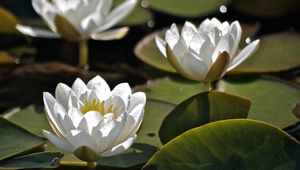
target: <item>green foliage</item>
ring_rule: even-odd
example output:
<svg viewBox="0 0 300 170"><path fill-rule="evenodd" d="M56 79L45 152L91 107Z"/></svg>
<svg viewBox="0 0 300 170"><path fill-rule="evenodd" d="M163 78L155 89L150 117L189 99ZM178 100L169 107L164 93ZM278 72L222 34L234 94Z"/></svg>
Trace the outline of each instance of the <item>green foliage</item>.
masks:
<svg viewBox="0 0 300 170"><path fill-rule="evenodd" d="M161 140L164 144L171 140L182 133L193 128L215 121L228 119L241 118L247 118L247 114L250 108L251 103L249 100L242 98L229 94L221 92L214 91L212 92L206 92L198 94L184 101L174 108L170 113L164 120L162 124L160 129L159 134Z"/></svg>
<svg viewBox="0 0 300 170"><path fill-rule="evenodd" d="M211 123L204 126L192 129L179 136L165 145L149 160L144 169L154 169L158 170L171 169L208 170L209 169L223 169L227 170L238 169L254 169L258 170L275 169L300 169L300 143L281 130L268 124L251 120L241 119L239 120L228 120Z"/></svg>

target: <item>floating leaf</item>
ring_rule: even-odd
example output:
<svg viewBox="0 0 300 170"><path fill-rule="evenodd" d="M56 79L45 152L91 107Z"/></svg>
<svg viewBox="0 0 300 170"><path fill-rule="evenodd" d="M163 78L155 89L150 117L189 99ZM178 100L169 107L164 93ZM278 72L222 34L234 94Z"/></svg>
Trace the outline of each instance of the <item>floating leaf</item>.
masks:
<svg viewBox="0 0 300 170"><path fill-rule="evenodd" d="M175 107L170 113L164 120L162 124L160 129L159 134L161 140L164 144L186 131L199 126L215 121L227 119L240 118L246 118L251 104L249 100L225 93L216 91L211 92L206 92L198 94L184 101Z"/></svg>
<svg viewBox="0 0 300 170"><path fill-rule="evenodd" d="M42 133L42 129L50 130L51 132L51 129L45 115L43 107L34 106L30 106L21 110L22 109L15 109L11 112L6 113L4 116L6 118L30 132L34 134L39 136L44 137L44 136ZM28 121L29 119L30 117L30 121Z"/></svg>
<svg viewBox="0 0 300 170"><path fill-rule="evenodd" d="M234 73L258 73L275 72L284 71L299 67L300 65L299 54L300 56L300 35L295 33L276 33L278 34L269 35L260 38L260 45L257 51L248 59L231 72Z"/></svg>
<svg viewBox="0 0 300 170"><path fill-rule="evenodd" d="M155 43L155 37L157 36L162 37L164 34L166 30L165 28L164 30L158 31L151 34L147 36L137 43L136 47L134 48L134 52L137 57L144 62L149 65L162 70L164 71L176 73L175 69L170 65L166 57L164 57L162 53L159 50Z"/></svg>
<svg viewBox="0 0 300 170"><path fill-rule="evenodd" d="M150 6L150 8L163 12L175 15L189 17L194 17L203 16L212 13L216 12L219 10L220 6L228 4L231 0L212 0L208 1L204 0L185 0L184 2L181 0L149 0Z"/></svg>
<svg viewBox="0 0 300 170"><path fill-rule="evenodd" d="M4 33L17 34L19 33L15 27L16 27L16 25L20 23L19 21L12 13L0 6L0 33Z"/></svg>
<svg viewBox="0 0 300 170"><path fill-rule="evenodd" d="M123 153L112 157L104 157L99 160L96 162L102 166L106 166L111 167L112 165L115 167L123 168L127 168L139 165L141 165L148 161L154 154L158 149L158 148L148 144L136 143L132 145L130 149Z"/></svg>
<svg viewBox="0 0 300 170"><path fill-rule="evenodd" d="M296 116L299 118L300 118L300 102L296 104L293 110L293 112L295 115Z"/></svg>
<svg viewBox="0 0 300 170"><path fill-rule="evenodd" d="M233 0L233 5L239 12L251 15L258 16L267 17L282 16L295 12L300 9L300 1L296 0L273 0L271 4L269 0L250 0L252 1L246 0Z"/></svg>
<svg viewBox="0 0 300 170"><path fill-rule="evenodd" d="M117 25L131 25L129 26L136 25L140 25L146 23L150 20L152 19L152 15L150 11L144 8L143 9L141 5L139 1L138 4L137 4L132 12ZM115 5L119 4L124 1L118 0L115 1Z"/></svg>
<svg viewBox="0 0 300 170"><path fill-rule="evenodd" d="M136 89L144 91L146 94L148 99L154 99L163 101L175 104L179 104L180 103L186 99L201 92L205 91L205 86L201 83L185 80L166 78L162 78L164 79L153 80L155 81L150 81L144 86L140 86L136 87Z"/></svg>
<svg viewBox="0 0 300 170"><path fill-rule="evenodd" d="M295 105L299 100L300 94L300 89L283 82L278 81L269 79L261 78L253 78L255 79L237 77L237 78L228 79L227 81L223 80L218 83L217 88L219 90L234 94L248 98L252 101L252 105L250 109L248 118L263 121L277 126L281 128L287 127L299 121L292 112L292 110Z"/></svg>
<svg viewBox="0 0 300 170"><path fill-rule="evenodd" d="M190 130L179 136L165 145L149 160L144 169L154 169L158 170L167 169L192 169L197 170L220 169L255 169L259 170L272 169L300 169L300 143L281 130L275 127L265 123L252 120L228 120L215 122Z"/></svg>
<svg viewBox="0 0 300 170"><path fill-rule="evenodd" d="M42 152L40 153L36 153L24 156L18 157L12 159L1 161L0 162L0 169L24 169L43 168L55 168L59 166L59 162L60 160L63 156L63 154L59 153Z"/></svg>
<svg viewBox="0 0 300 170"><path fill-rule="evenodd" d="M0 160L24 153L29 152L42 146L45 142L45 140L39 137L32 134L20 127L5 119L1 117L0 118L0 137L1 135L0 144ZM30 121L29 118L28 121Z"/></svg>

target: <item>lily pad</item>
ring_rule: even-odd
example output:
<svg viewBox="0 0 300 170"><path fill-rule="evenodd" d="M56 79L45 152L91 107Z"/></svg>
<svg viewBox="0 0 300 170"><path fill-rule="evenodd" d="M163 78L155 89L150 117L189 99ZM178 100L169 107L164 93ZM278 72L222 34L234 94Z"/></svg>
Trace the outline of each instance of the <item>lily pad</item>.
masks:
<svg viewBox="0 0 300 170"><path fill-rule="evenodd" d="M295 12L300 9L300 1L296 0L273 0L271 4L269 0L233 0L232 5L233 3L234 8L238 10L239 12L255 16L270 17L282 16Z"/></svg>
<svg viewBox="0 0 300 170"><path fill-rule="evenodd" d="M159 79L152 81L148 81L147 85L135 87L135 89L143 91L146 93L148 99L153 99L167 102L175 104L178 104L190 97L195 95L206 90L203 84L198 82L190 81L184 79L166 78L161 78L163 79Z"/></svg>
<svg viewBox="0 0 300 170"><path fill-rule="evenodd" d="M15 27L17 27L15 26L21 22L12 14L12 13L0 6L0 25L1 25L0 29L0 33L1 33L18 34L19 34L19 33Z"/></svg>
<svg viewBox="0 0 300 170"><path fill-rule="evenodd" d="M0 162L0 169L24 169L43 168L55 168L59 166L59 162L60 160L63 156L63 154L59 153L42 152L40 153L36 153L24 156L18 157L12 159L6 160Z"/></svg>
<svg viewBox="0 0 300 170"><path fill-rule="evenodd" d="M299 120L292 112L294 105L299 101L300 93L300 89L284 82L266 78L252 78L254 79L238 77L220 81L217 85L217 89L223 91L230 93L248 98L252 101L252 105L250 109L248 118L263 121L272 124L281 128L285 128L298 122Z"/></svg>
<svg viewBox="0 0 300 170"><path fill-rule="evenodd" d="M252 101L229 94L222 92L214 91L212 92L206 92L198 94L184 101L175 107L170 113L164 120L160 128L159 135L161 140L164 144L168 142L177 136L188 130L215 121L227 119L242 118L246 118L250 108L251 102Z"/></svg>
<svg viewBox="0 0 300 170"><path fill-rule="evenodd" d="M153 16L152 15L150 11L144 8L140 5L140 2L138 2L138 3L132 12L117 25L125 25L129 26L140 25L147 23L148 21L152 19ZM116 3L120 3L124 1L118 0L116 1Z"/></svg>
<svg viewBox="0 0 300 170"><path fill-rule="evenodd" d="M281 130L275 127L265 123L252 120L241 119L239 120L229 120L214 122L188 131L174 139L165 145L149 160L144 169L154 169L158 170L167 169L188 169L193 170L222 169L255 169L259 170L272 169L300 169L300 143Z"/></svg>
<svg viewBox="0 0 300 170"><path fill-rule="evenodd" d="M163 37L163 36L165 33L166 29L165 29L153 33L147 36L137 43L137 44L134 49L134 52L137 57L145 63L150 65L161 70L173 73L176 73L176 71L169 63L166 57L164 57L162 53L159 50L155 42L155 38L156 36Z"/></svg>
<svg viewBox="0 0 300 170"><path fill-rule="evenodd" d="M27 130L32 133L39 136L44 137L44 136L42 133L42 129L50 130L51 132L51 129L48 122L44 112L43 107L33 106L34 105L30 106L26 107L28 108L23 108L22 110L19 108L17 108L12 111L5 114L4 117L16 124Z"/></svg>
<svg viewBox="0 0 300 170"><path fill-rule="evenodd" d="M265 36L260 38L260 46L256 52L244 62L230 73L264 73L284 71L299 67L300 67L300 62L299 58L300 52L300 35L295 33L290 33L284 32L286 33L279 33Z"/></svg>
<svg viewBox="0 0 300 170"><path fill-rule="evenodd" d="M184 2L181 0L149 0L149 2L150 8L163 12L170 14L187 17L195 17L204 16L212 13L217 12L222 5L226 5L231 1L229 0L209 0L211 1L203 0L185 0Z"/></svg>
<svg viewBox="0 0 300 170"><path fill-rule="evenodd" d="M24 129L13 123L1 117L0 118L0 137L1 135L0 144L0 151L1 149L0 156L0 160L11 157L13 156L22 154L27 153L33 150L41 147L46 141L43 139L39 137L32 134Z"/></svg>

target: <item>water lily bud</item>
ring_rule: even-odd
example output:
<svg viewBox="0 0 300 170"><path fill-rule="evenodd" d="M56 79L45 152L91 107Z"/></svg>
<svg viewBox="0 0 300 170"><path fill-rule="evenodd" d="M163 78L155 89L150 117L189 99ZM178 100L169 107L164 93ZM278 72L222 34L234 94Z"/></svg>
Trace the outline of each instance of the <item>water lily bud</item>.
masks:
<svg viewBox="0 0 300 170"><path fill-rule="evenodd" d="M219 79L224 76L226 72L232 70L254 53L258 47L259 43L259 40L255 40L239 52L238 48L242 32L241 26L237 20L230 24L226 21L222 23L214 17L213 19L207 19L202 22L198 28L190 22L186 22L183 27L180 34L177 27L174 23L167 31L164 40L156 36L156 44L163 55L167 58L170 63L176 70L179 73L183 76L189 79L198 81L211 82Z"/></svg>
<svg viewBox="0 0 300 170"><path fill-rule="evenodd" d="M56 146L64 151L72 153L78 158L87 162L92 162L102 157L107 157L119 154L129 148L134 142L136 138L136 133L142 122L144 114L144 109L146 101L146 95L142 92L137 92L133 93L127 83L121 83L111 90L107 83L100 76L96 76L86 84L79 78L73 83L72 88L60 82L55 89L55 98L49 92L44 92L43 97L46 115L50 125L55 133L43 130L45 137Z"/></svg>
<svg viewBox="0 0 300 170"><path fill-rule="evenodd" d="M70 41L78 41L91 38L97 40L102 40L119 39L126 35L128 31L128 27L126 27L115 29L107 30L114 26L128 15L134 8L138 0L125 0L123 3L111 10L113 0L78 0L74 1L66 0L32 0L33 9L41 16L52 31L21 25L17 25L17 29L24 34L35 37L54 38L59 38L61 37Z"/></svg>

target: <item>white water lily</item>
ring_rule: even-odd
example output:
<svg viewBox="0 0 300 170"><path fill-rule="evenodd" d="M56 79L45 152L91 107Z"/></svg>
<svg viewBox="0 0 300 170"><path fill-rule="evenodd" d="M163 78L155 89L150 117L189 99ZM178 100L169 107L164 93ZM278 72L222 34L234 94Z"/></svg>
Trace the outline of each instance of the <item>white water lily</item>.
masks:
<svg viewBox="0 0 300 170"><path fill-rule="evenodd" d="M113 0L44 0L32 0L33 7L38 14L41 15L44 20L53 32L46 30L22 25L18 25L17 28L20 32L34 37L55 38L63 37L64 38L73 41L75 41L92 38L92 39L99 40L120 39L128 32L128 28L126 27L116 29L108 30L119 22L123 19L132 11L136 4L138 0L126 0L121 4L115 8L111 10Z"/></svg>
<svg viewBox="0 0 300 170"><path fill-rule="evenodd" d="M159 49L168 60L173 67L183 76L189 79L198 81L211 82L220 79L228 71L232 70L254 53L258 47L259 43L259 40L255 40L239 52L238 48L242 32L241 26L237 20L230 24L226 22L221 23L217 18L210 19L207 19L202 22L198 28L190 22L186 22L183 27L180 35L176 25L172 24L171 28L167 30L165 37L165 41L158 37L156 37L156 43Z"/></svg>
<svg viewBox="0 0 300 170"><path fill-rule="evenodd" d="M64 151L72 153L78 158L84 161L89 162L95 161L101 157L109 157L120 153L129 148L134 142L136 138L136 133L142 122L144 114L144 108L146 100L145 94L141 92L132 93L128 83L121 83L111 90L107 83L100 76L96 76L86 84L79 78L74 82L71 88L61 82L57 85L55 93L55 99L49 92L44 92L43 97L46 115L51 126L55 134L45 130L42 131L46 138L56 146Z"/></svg>

